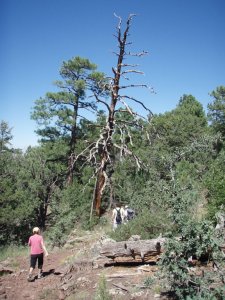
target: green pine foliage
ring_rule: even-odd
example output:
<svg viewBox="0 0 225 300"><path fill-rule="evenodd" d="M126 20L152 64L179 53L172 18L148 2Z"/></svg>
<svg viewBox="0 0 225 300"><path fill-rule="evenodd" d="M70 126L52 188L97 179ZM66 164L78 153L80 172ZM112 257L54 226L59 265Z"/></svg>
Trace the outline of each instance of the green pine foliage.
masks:
<svg viewBox="0 0 225 300"><path fill-rule="evenodd" d="M225 196L224 106L224 87L218 87L211 95L215 99L208 107L209 124L202 106L192 95L183 95L174 110L162 114L149 116L149 120L139 120L134 124L134 116L121 114L120 108L116 113L115 130L112 135L114 148L110 156L112 163L111 169L107 167L107 171L111 181L104 189L102 197L101 218L94 216L92 210L95 181L101 159L100 154L104 144L98 143L101 130L105 125L106 112L88 97L91 92L108 97L107 82L102 73L96 72L96 65L78 57L63 63L60 73L62 80L56 83L60 92L50 93L36 101L32 116L38 123L38 133L42 139L38 147L29 147L25 153L17 149L10 149L11 130L6 122L2 121L0 127L0 243L5 246L14 243L25 244L33 226L38 226L47 231L52 245L63 246L71 230L79 226L90 230L100 221L102 226L109 223L108 216L114 202L118 201L123 205L128 205L134 209L136 214L134 219L109 234L118 241L129 239L133 235L138 235L143 239L155 238L161 235L169 237L160 265L163 278L167 278L167 284L179 299L222 299L221 283L224 279L224 274L209 272L198 278L189 272L188 257L194 256L200 259L208 255L207 260L216 263L220 270L224 263L219 246L222 242L215 233L216 215L220 209L224 212ZM80 109L84 110L89 109L96 112L96 119L82 118L78 117ZM109 300L103 279L98 293ZM215 288L209 288L215 284L219 285Z"/></svg>
<svg viewBox="0 0 225 300"><path fill-rule="evenodd" d="M215 222L215 216L218 211L223 205L223 210L225 213L225 188L224 190L225 182L225 155L224 148L218 155L214 161L210 164L209 169L206 176L205 177L205 186L207 190L208 194L208 212L209 218L213 219Z"/></svg>
<svg viewBox="0 0 225 300"><path fill-rule="evenodd" d="M209 221L198 221L191 219L185 221L181 220L179 222L178 230L180 234L180 240L171 236L167 241L165 246L165 250L159 263L161 274L161 278L164 282L165 286L175 293L177 299L223 299L224 293L224 256L220 248L222 240L219 236L215 236L215 229ZM216 273L213 269L204 271L200 275L191 270L189 260L191 256L205 261L205 264L213 261L220 268Z"/></svg>
<svg viewBox="0 0 225 300"><path fill-rule="evenodd" d="M139 235L141 239L145 240L146 239L156 238L160 235L166 236L171 230L172 223L168 216L167 212L159 209L152 209L150 210L144 210L140 212L135 218L124 225L120 226L114 231L110 233L111 238L115 239L117 241L124 241L129 239L133 235Z"/></svg>
<svg viewBox="0 0 225 300"><path fill-rule="evenodd" d="M106 279L104 275L101 275L94 298L94 300L112 300L112 297L109 292L107 288L107 284Z"/></svg>
<svg viewBox="0 0 225 300"><path fill-rule="evenodd" d="M211 126L214 132L220 132L224 141L225 135L225 86L219 86L213 91L210 94L213 99L213 101L212 102L208 104L208 117L211 122Z"/></svg>

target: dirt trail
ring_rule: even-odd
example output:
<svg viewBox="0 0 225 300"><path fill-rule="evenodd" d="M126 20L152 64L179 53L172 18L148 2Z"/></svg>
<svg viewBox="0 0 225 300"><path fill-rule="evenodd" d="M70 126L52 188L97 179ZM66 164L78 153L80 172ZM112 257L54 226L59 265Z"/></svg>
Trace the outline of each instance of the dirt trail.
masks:
<svg viewBox="0 0 225 300"><path fill-rule="evenodd" d="M53 251L49 251L49 256L45 259L43 271L45 276L40 279L36 279L32 282L28 282L27 278L29 266L29 257L18 257L17 266L11 274L4 273L0 278L0 300L4 299L11 300L58 300L93 300L100 282L104 276L106 282L107 288L113 300L152 300L156 298L161 299L167 299L159 296L159 287L152 285L151 289L142 288L145 280L153 277L158 268L154 265L130 266L123 267L119 266L115 267L99 268L92 264L93 259L99 255L98 248L103 233L99 230L97 233L87 232L81 236L79 231L74 230L68 238L67 247L60 249L56 249ZM9 270L14 263L9 261L7 266ZM34 274L38 274L36 268Z"/></svg>
<svg viewBox="0 0 225 300"><path fill-rule="evenodd" d="M154 294L148 290L137 289L137 286L141 286L146 278L154 274L156 267L152 266L118 267L111 267L103 269L95 269L87 265L82 267L70 269L70 272L63 272L62 270L68 269L74 256L74 250L62 250L51 253L46 259L44 265L44 277L40 279L36 279L32 282L27 282L27 276L29 265L29 258L19 258L17 270L10 274L5 274L0 277L0 299L17 300L37 300L41 299L52 300L62 299L75 300L93 300L102 273L106 279L107 287L111 294L113 299L146 299L150 300L155 299ZM37 268L35 274L37 274Z"/></svg>
<svg viewBox="0 0 225 300"><path fill-rule="evenodd" d="M53 291L60 282L61 278L60 276L54 274L54 269L58 266L62 265L66 258L71 255L71 251L64 251L66 250L52 253L45 259L43 271L44 271L44 277L40 279L36 279L32 282L28 282L27 278L29 266L29 258L19 258L18 262L19 266L15 269L17 270L11 274L5 274L0 277L0 299L8 299L12 300L17 299L17 300L28 299L52 299L48 297L48 290ZM37 274L37 269L35 269L34 275Z"/></svg>

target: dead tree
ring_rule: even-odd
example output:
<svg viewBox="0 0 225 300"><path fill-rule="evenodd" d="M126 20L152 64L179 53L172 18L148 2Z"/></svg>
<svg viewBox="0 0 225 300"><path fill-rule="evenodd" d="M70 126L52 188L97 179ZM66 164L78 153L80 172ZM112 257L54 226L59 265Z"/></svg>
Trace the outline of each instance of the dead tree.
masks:
<svg viewBox="0 0 225 300"><path fill-rule="evenodd" d="M100 251L100 254L96 260L95 263L101 266L113 265L118 264L144 263L157 262L164 250L164 245L167 239L158 237L160 238L148 240L132 240L116 242L110 242L103 245Z"/></svg>
<svg viewBox="0 0 225 300"><path fill-rule="evenodd" d="M101 213L101 205L103 193L107 184L110 184L112 190L112 175L114 171L114 154L115 147L122 155L132 155L136 162L138 167L140 167L140 162L137 156L134 155L128 148L122 138L123 133L125 129L129 133L129 124L120 120L120 124L117 122L116 113L125 114L129 114L133 116L133 125L142 127L139 122L140 116L132 110L132 108L128 105L127 101L132 101L140 105L149 112L149 116L153 113L140 101L130 96L121 94L121 91L128 88L144 87L148 89L150 88L144 84L122 84L122 79L129 80L126 76L130 73L144 74L143 72L136 70L137 65L124 63L125 56L135 56L140 57L146 54L148 52L134 53L128 52L126 49L131 43L127 41L132 20L135 15L130 15L127 20L124 32L122 33L121 29L122 19L115 15L119 19L116 36L119 50L118 53L114 53L117 57L117 63L116 68L112 68L113 73L113 77L110 78L104 88L109 92L110 98L109 104L106 99L97 94L95 96L97 102L105 105L107 112L106 124L101 132L100 137L96 143L95 147L92 148L90 157L94 157L97 152L99 159L96 170L96 180L93 198L93 209L99 217ZM113 142L113 135L117 127L121 131L121 142L119 146ZM117 108L118 105L122 106L122 110Z"/></svg>

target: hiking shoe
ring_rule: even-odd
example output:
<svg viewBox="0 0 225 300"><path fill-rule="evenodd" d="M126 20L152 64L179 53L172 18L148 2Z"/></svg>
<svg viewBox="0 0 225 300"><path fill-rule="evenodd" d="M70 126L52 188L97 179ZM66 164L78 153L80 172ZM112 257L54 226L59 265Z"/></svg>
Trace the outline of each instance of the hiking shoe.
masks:
<svg viewBox="0 0 225 300"><path fill-rule="evenodd" d="M43 273L39 273L41 274L38 274L38 279L41 279L43 277Z"/></svg>
<svg viewBox="0 0 225 300"><path fill-rule="evenodd" d="M33 280L33 278L31 274L29 274L27 278L28 282L34 281Z"/></svg>

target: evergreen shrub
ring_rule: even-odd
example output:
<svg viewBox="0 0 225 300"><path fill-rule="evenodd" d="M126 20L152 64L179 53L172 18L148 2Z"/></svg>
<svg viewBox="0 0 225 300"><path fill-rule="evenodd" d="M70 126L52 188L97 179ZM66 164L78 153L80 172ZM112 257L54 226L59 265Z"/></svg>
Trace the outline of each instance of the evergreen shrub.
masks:
<svg viewBox="0 0 225 300"><path fill-rule="evenodd" d="M191 220L180 228L181 239L173 237L167 239L164 252L159 263L162 277L165 279L166 286L175 293L177 299L217 299L221 300L224 299L224 263L224 255L220 249L221 241L220 236L216 236L214 228L210 222L202 220L201 222ZM205 268L201 275L191 271L189 260L192 256L201 261L205 262L205 266L210 262L216 265L218 269L217 273L211 268Z"/></svg>
<svg viewBox="0 0 225 300"><path fill-rule="evenodd" d="M161 210L157 215L154 211L146 210L141 212L132 220L127 223L120 226L114 231L110 233L111 238L115 239L116 241L120 241L127 240L133 235L139 235L143 239L150 239L158 237L160 234L164 235L170 230L171 226L170 220L169 220L165 211Z"/></svg>
<svg viewBox="0 0 225 300"><path fill-rule="evenodd" d="M94 300L112 300L111 294L110 296L108 289L107 288L107 286L106 279L104 275L101 275L99 280L96 292L94 298Z"/></svg>

